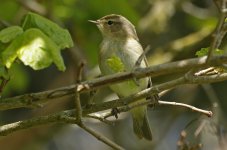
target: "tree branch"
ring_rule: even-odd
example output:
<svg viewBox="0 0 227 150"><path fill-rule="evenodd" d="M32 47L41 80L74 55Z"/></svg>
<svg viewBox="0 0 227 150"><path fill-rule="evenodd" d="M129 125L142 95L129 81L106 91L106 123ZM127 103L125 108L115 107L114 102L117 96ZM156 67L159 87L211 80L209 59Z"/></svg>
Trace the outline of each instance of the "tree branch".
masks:
<svg viewBox="0 0 227 150"><path fill-rule="evenodd" d="M28 128L37 126L45 124L56 123L65 123L78 124L81 128L85 129L84 128L84 124L79 123L77 118L72 118L75 116L76 112L75 110L66 110L68 111L64 111L51 115L47 116L43 116L23 121L20 121L13 123L1 126L0 127L0 135L3 136L7 135L16 131L18 131L24 129L28 129ZM212 112L210 111L200 109L193 106L181 103L173 102L159 101L158 105L169 105L185 107L190 109L204 114L210 117L212 116ZM87 108L85 108L83 112L83 116L90 118L94 118L109 124L109 122L103 118L109 117L114 115L110 113L107 113L101 117L95 117L91 115L88 115L88 113L97 112L98 109L95 109L95 107L99 107L99 104L92 106L92 108L85 109ZM133 108L143 105L153 104L155 102L151 101L147 101L145 102L139 102L129 107L129 105L124 104L121 102L122 105L116 105L118 106L122 106L119 108L119 112L124 112L128 111ZM117 99L119 100L115 100L108 102L103 103L100 105L108 106L106 105L110 105L109 110L110 109L112 108L110 104L115 103L119 103L117 102L122 101L122 99ZM96 135L95 138L99 137L98 139L102 137L104 137L100 135ZM134 99L130 100L129 101L130 104L133 100ZM105 110L99 108L100 111Z"/></svg>
<svg viewBox="0 0 227 150"><path fill-rule="evenodd" d="M95 137L99 140L103 142L108 145L114 149L119 150L124 150L122 147L116 144L107 138L93 130L87 127L83 124L79 126Z"/></svg>
<svg viewBox="0 0 227 150"><path fill-rule="evenodd" d="M76 121L69 120L65 119L65 115L66 116L72 115L72 112L68 111L70 112L64 111L66 112L62 112L51 115L46 116L42 116L27 120L21 121L16 122L1 126L0 127L0 135L5 136L9 134L19 130L26 129L37 126L46 124L55 123L76 123Z"/></svg>
<svg viewBox="0 0 227 150"><path fill-rule="evenodd" d="M150 88L144 90L128 97L120 99L110 101L98 104L95 104L88 108L85 107L83 110L83 116L85 116L92 113L101 111L113 108L114 107L121 107L126 105L139 99L147 97L165 90L173 88L180 85L187 84L196 84L209 83L227 80L227 73L221 73L223 74L219 74L207 76L194 76L191 74L187 74L184 76L174 80L154 86ZM65 116L75 116L75 110L68 110L53 115L38 117L33 119L22 121L17 122L1 126L0 129L0 135L6 135L19 130L24 129L35 126L45 124L60 122L69 123L78 123L76 122L72 122L66 119L65 120Z"/></svg>
<svg viewBox="0 0 227 150"><path fill-rule="evenodd" d="M220 74L208 76L196 76L190 77L190 75L186 75L177 79L158 85L152 87L144 90L128 97L114 100L98 104L94 104L94 105L88 108L85 107L83 110L83 116L85 116L92 113L101 111L113 108L114 107L119 107L127 105L127 104L135 101L142 98L147 97L156 93L163 91L167 89L170 89L180 85L187 84L193 84L210 83L220 81L227 80L227 73L222 73L224 74ZM56 114L37 118L25 121L21 121L14 123L6 125L1 126L0 129L0 135L6 135L12 132L23 129L35 126L49 123L62 122L73 123L67 120L64 120L64 116L75 116L75 110L68 110Z"/></svg>
<svg viewBox="0 0 227 150"><path fill-rule="evenodd" d="M195 107L187 104L174 102L160 101L159 100L159 104L162 105L168 105L179 106L188 108L192 110L193 111L199 112L208 116L209 117L211 117L213 115L212 111L209 111L198 108Z"/></svg>
<svg viewBox="0 0 227 150"><path fill-rule="evenodd" d="M77 88L79 93L84 92L90 91L98 88L104 86L115 83L121 82L128 79L133 78L141 78L149 76L153 77L163 75L174 73L187 71L191 69L192 68L198 68L206 66L214 66L221 65L227 62L227 56L225 55L223 56L215 56L211 58L208 64L206 64L206 55L205 57L195 58L179 61L163 64L149 67L145 68L141 68L133 70L133 72L127 72L119 73L98 78L95 79L82 82L80 84L76 84L51 90L35 93L31 93L13 97L9 98L1 98L0 101L0 110L6 110L15 108L19 108L23 107L28 108L36 106L38 106L47 102L48 101L55 100L58 98L66 96L71 96L73 95L75 91L74 90L76 85L79 87Z"/></svg>

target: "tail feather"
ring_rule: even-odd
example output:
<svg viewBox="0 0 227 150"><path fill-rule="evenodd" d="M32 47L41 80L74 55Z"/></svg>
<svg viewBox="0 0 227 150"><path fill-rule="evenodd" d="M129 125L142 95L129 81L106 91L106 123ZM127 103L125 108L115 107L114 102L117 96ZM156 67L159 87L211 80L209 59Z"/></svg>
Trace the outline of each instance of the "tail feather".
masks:
<svg viewBox="0 0 227 150"><path fill-rule="evenodd" d="M148 117L146 114L144 117L142 129L143 133L143 137L147 139L148 140L152 140L152 134L151 129L149 123Z"/></svg>
<svg viewBox="0 0 227 150"><path fill-rule="evenodd" d="M133 118L133 128L134 132L140 140L141 139L143 138L143 133L142 128L141 128L137 119Z"/></svg>
<svg viewBox="0 0 227 150"><path fill-rule="evenodd" d="M138 107L140 108L136 108L131 111L133 120L133 128L134 132L137 136L140 139L144 138L148 140L152 140L152 134L148 119L146 107Z"/></svg>

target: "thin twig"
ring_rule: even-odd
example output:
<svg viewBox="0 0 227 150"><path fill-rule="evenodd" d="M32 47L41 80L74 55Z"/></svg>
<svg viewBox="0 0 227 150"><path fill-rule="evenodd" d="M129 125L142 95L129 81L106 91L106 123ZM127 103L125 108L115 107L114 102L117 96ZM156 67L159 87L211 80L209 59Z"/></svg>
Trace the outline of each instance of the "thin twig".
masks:
<svg viewBox="0 0 227 150"><path fill-rule="evenodd" d="M89 128L82 124L81 125L80 127L82 128L89 133L95 137L99 140L103 142L108 145L114 149L119 150L124 150L124 148L123 148L107 138L93 130Z"/></svg>
<svg viewBox="0 0 227 150"><path fill-rule="evenodd" d="M198 137L198 136L204 128L207 123L206 119L205 121L204 119L194 133L194 136L197 137Z"/></svg>
<svg viewBox="0 0 227 150"><path fill-rule="evenodd" d="M145 58L147 53L150 49L150 45L148 45L144 50L143 52L139 57L136 62L134 67L136 68L139 67L142 61L143 59L144 61L144 57Z"/></svg>
<svg viewBox="0 0 227 150"><path fill-rule="evenodd" d="M212 111L210 111L198 108L188 104L181 103L175 102L171 102L163 101L159 100L157 105L166 105L179 106L191 109L193 111L195 111L203 114L209 117L212 117L213 114ZM145 101L141 102L137 101L139 102L132 104L120 107L121 108L118 108L119 113L123 112L127 112L132 109L136 107L142 106L145 105L154 104L154 102L152 101ZM108 113L103 117L106 118L107 118L115 115L110 112Z"/></svg>
<svg viewBox="0 0 227 150"><path fill-rule="evenodd" d="M78 91L78 86L77 86L81 81L82 76L82 72L84 65L84 64L82 61L79 65L78 70L77 68L77 72L76 81L77 83L75 87L75 99L76 115L77 121L79 124L82 123L82 111L80 99L80 93Z"/></svg>
<svg viewBox="0 0 227 150"><path fill-rule="evenodd" d="M76 71L76 83L81 83L82 77L82 75L83 69L85 65L85 61L81 61L78 66L78 67Z"/></svg>
<svg viewBox="0 0 227 150"><path fill-rule="evenodd" d="M114 125L115 123L112 121L108 121L110 120L105 119L105 115L109 113L100 113L102 114L94 113L96 114L87 115L84 117L95 119L100 121L106 124L110 125Z"/></svg>
<svg viewBox="0 0 227 150"><path fill-rule="evenodd" d="M159 100L159 104L162 105L168 105L179 106L188 108L192 110L193 111L199 112L208 116L209 117L211 117L213 115L212 111L209 111L198 108L195 107L187 104L175 102L160 101Z"/></svg>
<svg viewBox="0 0 227 150"><path fill-rule="evenodd" d="M78 85L77 87L76 85L75 90L75 101L76 115L77 120L79 123L80 124L82 120L82 110L80 100L80 94L77 90Z"/></svg>
<svg viewBox="0 0 227 150"><path fill-rule="evenodd" d="M96 138L100 141L101 141L109 146L114 149L121 150L123 150L123 148L118 145L107 138L101 134L91 129L83 124L83 122L77 122L78 119L75 118L70 116L64 115L65 116L61 117L61 120L65 123L75 123L75 121L78 125L80 127Z"/></svg>
<svg viewBox="0 0 227 150"><path fill-rule="evenodd" d="M225 36L226 32L224 31L225 29L225 20L227 16L226 0L222 0L218 1L214 0L215 3L221 14L219 18L218 24L216 25L216 29L215 29L212 41L208 52L208 56L206 62L208 63L213 55L213 53L220 45L224 36Z"/></svg>
<svg viewBox="0 0 227 150"><path fill-rule="evenodd" d="M159 93L158 96L161 97L165 95L173 89L168 89L166 90L165 90Z"/></svg>
<svg viewBox="0 0 227 150"><path fill-rule="evenodd" d="M210 67L199 71L194 74L194 75L199 76L207 74L207 73L212 71L216 68L212 67Z"/></svg>

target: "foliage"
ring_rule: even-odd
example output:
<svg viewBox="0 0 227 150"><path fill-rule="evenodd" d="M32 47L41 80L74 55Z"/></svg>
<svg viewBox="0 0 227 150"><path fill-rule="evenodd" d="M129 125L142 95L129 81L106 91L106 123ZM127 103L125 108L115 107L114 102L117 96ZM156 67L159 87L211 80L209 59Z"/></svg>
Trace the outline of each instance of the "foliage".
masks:
<svg viewBox="0 0 227 150"><path fill-rule="evenodd" d="M206 56L208 54L209 48L210 47L206 48L202 48L198 51L197 51L195 55L199 57ZM224 50L216 49L214 52L215 55L223 55L224 54Z"/></svg>
<svg viewBox="0 0 227 150"><path fill-rule="evenodd" d="M56 24L49 20L41 16L34 13L28 13L22 23L22 27L14 26L8 27L0 31L0 43L9 45L2 49L0 54L1 58L2 66L6 66L9 69L18 57L24 64L29 66L35 70L39 70L48 67L53 61L60 71L65 71L65 66L62 57L60 53L60 49L69 48L73 46L73 43L70 35L68 31L60 27ZM3 71L0 76L5 76Z"/></svg>
<svg viewBox="0 0 227 150"><path fill-rule="evenodd" d="M60 49L69 48L73 46L73 42L69 33L68 30L64 29L63 29L60 27L55 23L39 15L30 12L26 15L24 20L22 24L22 26L24 30L27 30L31 28L37 28L47 35ZM48 43L47 44L48 46Z"/></svg>

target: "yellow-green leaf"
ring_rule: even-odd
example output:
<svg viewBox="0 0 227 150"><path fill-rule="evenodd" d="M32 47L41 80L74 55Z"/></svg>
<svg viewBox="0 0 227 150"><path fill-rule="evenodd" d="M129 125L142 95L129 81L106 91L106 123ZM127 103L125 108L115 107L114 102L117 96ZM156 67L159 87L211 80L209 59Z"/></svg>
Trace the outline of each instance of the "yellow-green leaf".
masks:
<svg viewBox="0 0 227 150"><path fill-rule="evenodd" d="M55 63L59 70L63 71L65 70L65 66L62 58L60 52L60 48L47 36L41 31L38 29L31 28L31 29L26 30L23 34L19 36L3 51L2 56L3 64L5 64L7 68L10 68L15 59L18 57L24 64L29 66L36 70L42 69L47 67L53 62Z"/></svg>
<svg viewBox="0 0 227 150"><path fill-rule="evenodd" d="M0 41L3 43L7 43L11 41L17 37L19 35L23 33L23 29L21 27L17 26L12 26L7 28L6 28L0 31Z"/></svg>
<svg viewBox="0 0 227 150"><path fill-rule="evenodd" d="M107 58L107 63L110 68L115 72L123 72L125 69L124 65L119 57L115 56L110 57L108 60Z"/></svg>
<svg viewBox="0 0 227 150"><path fill-rule="evenodd" d="M197 51L195 55L199 57L206 56L208 54L209 48L209 47L205 48L202 48L198 51ZM214 52L215 55L220 55L224 54L224 51L219 49L216 49Z"/></svg>
<svg viewBox="0 0 227 150"><path fill-rule="evenodd" d="M26 30L32 28L37 28L41 30L44 33L51 39L55 42L55 43L60 49L69 48L73 46L73 42L71 37L68 31L68 30L62 28L55 23L37 14L29 12L25 17L25 18L22 25L23 29Z"/></svg>

